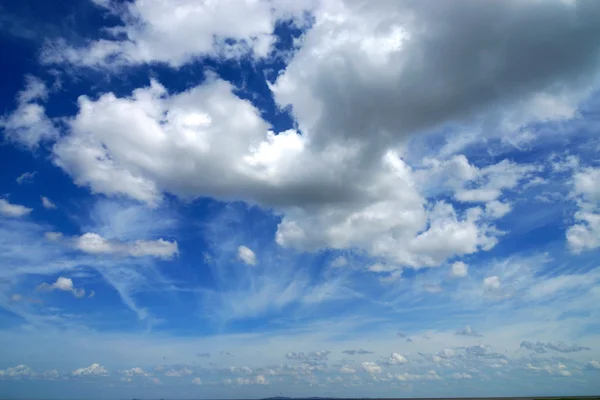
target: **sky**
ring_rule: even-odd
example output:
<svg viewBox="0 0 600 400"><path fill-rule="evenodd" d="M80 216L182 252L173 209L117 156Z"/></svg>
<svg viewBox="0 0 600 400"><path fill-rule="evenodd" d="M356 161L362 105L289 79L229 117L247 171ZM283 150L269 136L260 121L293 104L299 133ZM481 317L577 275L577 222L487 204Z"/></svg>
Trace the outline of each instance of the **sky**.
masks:
<svg viewBox="0 0 600 400"><path fill-rule="evenodd" d="M213 398L258 398L271 396L406 397L597 395L600 391L600 71L600 2L593 0L418 1L366 0L24 0L0 2L0 76L0 397L18 399Z"/></svg>

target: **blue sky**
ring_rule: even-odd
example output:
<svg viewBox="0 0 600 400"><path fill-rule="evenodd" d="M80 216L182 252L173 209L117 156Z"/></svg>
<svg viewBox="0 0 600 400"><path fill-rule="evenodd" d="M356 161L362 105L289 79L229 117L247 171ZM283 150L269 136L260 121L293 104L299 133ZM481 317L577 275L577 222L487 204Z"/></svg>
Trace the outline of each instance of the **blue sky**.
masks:
<svg viewBox="0 0 600 400"><path fill-rule="evenodd" d="M600 390L600 268L600 150L599 131L600 3L583 0L478 2L326 0L118 1L26 1L0 3L0 46L3 56L0 98L0 392L6 398L250 398L272 396L446 397L557 395L594 395Z"/></svg>

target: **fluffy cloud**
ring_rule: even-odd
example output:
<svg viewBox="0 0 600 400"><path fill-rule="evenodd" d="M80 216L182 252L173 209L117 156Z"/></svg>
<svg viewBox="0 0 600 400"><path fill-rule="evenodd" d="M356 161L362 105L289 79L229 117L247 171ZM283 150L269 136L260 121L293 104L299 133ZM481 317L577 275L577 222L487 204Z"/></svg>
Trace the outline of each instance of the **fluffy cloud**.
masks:
<svg viewBox="0 0 600 400"><path fill-rule="evenodd" d="M595 360L594 360L587 362L586 367L589 369L596 370L600 370L600 362Z"/></svg>
<svg viewBox="0 0 600 400"><path fill-rule="evenodd" d="M249 248L245 246L239 246L238 249L238 258L248 265L256 265L257 261L255 253Z"/></svg>
<svg viewBox="0 0 600 400"><path fill-rule="evenodd" d="M600 247L600 168L587 168L574 174L572 182L573 187L572 196L576 198L580 209L575 213L574 218L577 222L567 230L566 236L568 244L572 251L577 253L586 250L590 250Z"/></svg>
<svg viewBox="0 0 600 400"><path fill-rule="evenodd" d="M194 384L197 385L201 385L203 384L202 380L198 377L197 377L192 380L193 385Z"/></svg>
<svg viewBox="0 0 600 400"><path fill-rule="evenodd" d="M42 61L46 63L59 63L66 62L81 66L100 67L126 65L133 65L141 63L164 62L175 68L204 56L214 56L238 58L248 54L263 58L269 53L274 42L273 31L278 20L302 16L302 3L310 2L233 0L199 3L192 0L180 0L175 3L164 0L150 2L139 0L128 3L124 6L118 6L116 1L95 2L121 18L124 25L106 30L112 37L91 42L88 46L79 48L70 46L62 39L47 45L42 53Z"/></svg>
<svg viewBox="0 0 600 400"><path fill-rule="evenodd" d="M178 254L178 246L176 241L171 242L162 239L154 240L138 240L131 242L121 242L113 240L109 240L95 233L86 233L75 239L74 244L75 248L86 253L99 255L106 254L131 256L132 257L143 257L147 256L168 259Z"/></svg>
<svg viewBox="0 0 600 400"><path fill-rule="evenodd" d="M102 376L107 374L108 372L105 367L97 363L94 363L87 367L75 369L72 373L73 376Z"/></svg>
<svg viewBox="0 0 600 400"><path fill-rule="evenodd" d="M483 286L485 290L492 291L496 291L500 289L502 285L502 283L499 277L497 276L492 276L484 278L483 282Z"/></svg>
<svg viewBox="0 0 600 400"><path fill-rule="evenodd" d="M373 362L363 362L361 365L362 369L369 373L374 374L383 372L382 371L382 367L377 364Z"/></svg>
<svg viewBox="0 0 600 400"><path fill-rule="evenodd" d="M284 356L288 359L304 361L323 361L327 360L330 353L330 351L314 351L307 354L303 352L295 353L297 352L289 352Z"/></svg>
<svg viewBox="0 0 600 400"><path fill-rule="evenodd" d="M176 368L170 369L165 372L165 376L170 377L181 377L190 375L194 372L193 371L186 367L182 367L184 368Z"/></svg>
<svg viewBox="0 0 600 400"><path fill-rule="evenodd" d="M408 363L408 360L402 355L398 353L394 352L390 355L388 362L389 364L393 365L400 364L404 364Z"/></svg>
<svg viewBox="0 0 600 400"><path fill-rule="evenodd" d="M20 205L14 204L9 203L7 200L0 198L0 215L11 217L21 217L29 214L33 209Z"/></svg>
<svg viewBox="0 0 600 400"><path fill-rule="evenodd" d="M468 265L463 262L459 261L455 262L451 265L451 274L453 277L460 278L466 277L468 274Z"/></svg>
<svg viewBox="0 0 600 400"><path fill-rule="evenodd" d="M15 367L10 367L6 369L2 370L0 370L0 377L20 377L29 376L33 375L33 370L29 367L25 365L22 364Z"/></svg>
<svg viewBox="0 0 600 400"><path fill-rule="evenodd" d="M345 374L356 374L356 369L355 369L345 365L340 368L339 372Z"/></svg>
<svg viewBox="0 0 600 400"><path fill-rule="evenodd" d="M55 282L51 284L43 283L38 286L38 290L47 291L57 290L69 292L73 293L74 296L80 298L85 296L85 289L77 289L74 287L72 279L63 277L59 277Z"/></svg>
<svg viewBox="0 0 600 400"><path fill-rule="evenodd" d="M47 209L56 209L57 207L50 199L44 196L41 196L41 199L43 207Z"/></svg>
<svg viewBox="0 0 600 400"><path fill-rule="evenodd" d="M48 95L46 87L42 81L35 77L27 75L26 78L26 87L17 95L17 109L7 116L0 117L0 128L4 130L4 135L8 140L13 141L30 148L36 148L40 142L52 140L58 138L58 131L51 120L46 116L45 109L39 102L45 100Z"/></svg>

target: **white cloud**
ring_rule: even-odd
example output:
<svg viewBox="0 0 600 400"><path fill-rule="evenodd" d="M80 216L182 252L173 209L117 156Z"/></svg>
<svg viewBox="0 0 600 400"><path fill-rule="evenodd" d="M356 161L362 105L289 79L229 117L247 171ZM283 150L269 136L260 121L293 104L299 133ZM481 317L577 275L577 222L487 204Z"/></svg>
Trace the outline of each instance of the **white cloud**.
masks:
<svg viewBox="0 0 600 400"><path fill-rule="evenodd" d="M495 200L487 203L485 209L485 213L492 218L496 219L501 218L510 212L512 208L510 203L505 202L501 202Z"/></svg>
<svg viewBox="0 0 600 400"><path fill-rule="evenodd" d="M20 377L29 376L33 375L33 371L29 366L25 365L22 364L15 367L10 367L6 369L2 370L0 370L0 377Z"/></svg>
<svg viewBox="0 0 600 400"><path fill-rule="evenodd" d="M13 204L9 203L7 200L0 198L0 215L11 217L21 217L29 214L33 209L21 205Z"/></svg>
<svg viewBox="0 0 600 400"><path fill-rule="evenodd" d="M407 372L398 374L395 376L397 380L404 381L409 381L432 380L439 380L442 378L438 375L437 375L436 371L431 370L424 374L412 374Z"/></svg>
<svg viewBox="0 0 600 400"><path fill-rule="evenodd" d="M408 360L402 355L398 353L394 352L393 352L390 357L388 362L391 364L404 364L408 363Z"/></svg>
<svg viewBox="0 0 600 400"><path fill-rule="evenodd" d="M203 384L202 380L198 377L197 377L192 380L193 385L194 384L197 385L201 385Z"/></svg>
<svg viewBox="0 0 600 400"><path fill-rule="evenodd" d="M171 242L162 239L154 240L138 240L130 242L121 242L114 240L109 240L95 233L88 232L79 237L75 238L74 247L86 253L100 255L104 254L109 255L122 255L136 257L143 257L147 256L168 259L178 254L178 246L176 241Z"/></svg>
<svg viewBox="0 0 600 400"><path fill-rule="evenodd" d="M184 368L172 369L168 370L165 372L165 376L170 377L181 377L190 375L194 372L193 371L186 367L182 367Z"/></svg>
<svg viewBox="0 0 600 400"><path fill-rule="evenodd" d="M335 268L342 267L348 265L348 260L343 256L339 256L333 260L330 265Z"/></svg>
<svg viewBox="0 0 600 400"><path fill-rule="evenodd" d="M451 378L454 379L472 379L472 375L467 373L458 373L458 372L450 375Z"/></svg>
<svg viewBox="0 0 600 400"><path fill-rule="evenodd" d="M500 278L497 276L490 276L492 277L488 277L484 278L483 283L484 288L491 291L500 289L502 285Z"/></svg>
<svg viewBox="0 0 600 400"><path fill-rule="evenodd" d="M482 335L477 332L472 328L469 326L465 326L464 328L460 330L455 333L457 335L468 336L477 337L481 337L484 335Z"/></svg>
<svg viewBox="0 0 600 400"><path fill-rule="evenodd" d="M458 262L454 262L451 266L451 274L453 277L462 278L467 276L468 274L468 265L461 261L456 261Z"/></svg>
<svg viewBox="0 0 600 400"><path fill-rule="evenodd" d="M81 298L85 296L85 289L79 289L75 288L72 279L63 277L58 277L56 281L51 284L43 283L38 286L38 290L49 290L47 291L57 290L69 292L73 293L74 297Z"/></svg>
<svg viewBox="0 0 600 400"><path fill-rule="evenodd" d="M600 370L600 362L595 360L591 360L593 361L589 361L586 365L588 369Z"/></svg>
<svg viewBox="0 0 600 400"><path fill-rule="evenodd" d="M105 367L97 363L94 363L87 367L75 369L72 373L73 376L102 376L107 374L108 372Z"/></svg>
<svg viewBox="0 0 600 400"><path fill-rule="evenodd" d="M573 225L567 230L566 237L569 247L573 252L578 253L582 251L591 250L600 247L600 168L587 168L574 174L572 181L572 196L577 199L579 210L575 213L574 218L577 223Z"/></svg>
<svg viewBox="0 0 600 400"><path fill-rule="evenodd" d="M357 370L348 366L345 365L340 368L339 372L345 374L356 374Z"/></svg>
<svg viewBox="0 0 600 400"><path fill-rule="evenodd" d="M0 118L0 128L2 128L5 136L9 141L13 141L30 148L36 148L40 142L52 140L58 138L58 131L51 120L46 115L45 108L38 102L47 98L47 90L45 85L42 81L35 77L28 75L26 78L26 87L17 95L17 108L11 114Z"/></svg>
<svg viewBox="0 0 600 400"><path fill-rule="evenodd" d="M66 62L84 66L103 67L114 65L133 65L141 63L164 62L175 68L204 56L213 56L239 58L250 53L260 58L266 56L271 49L275 39L272 35L277 19L295 16L301 17L303 1L293 2L286 1L268 2L245 0L225 0L199 3L192 0L181 0L176 3L165 1L155 1L149 2L138 0L130 3L125 7L119 7L109 1L97 2L123 20L124 25L106 30L115 36L92 42L87 47L75 48L61 40L50 43L42 51L42 63L61 63Z"/></svg>
<svg viewBox="0 0 600 400"><path fill-rule="evenodd" d="M26 172L22 174L16 178L16 182L20 185L25 184L32 183L37 173L37 171L32 171L34 172Z"/></svg>
<svg viewBox="0 0 600 400"><path fill-rule="evenodd" d="M382 371L382 367L377 364L373 362L363 362L361 365L362 369L369 373L374 374L383 372Z"/></svg>
<svg viewBox="0 0 600 400"><path fill-rule="evenodd" d="M60 240L63 236L62 233L58 232L45 232L44 235L46 239L52 241L56 241Z"/></svg>
<svg viewBox="0 0 600 400"><path fill-rule="evenodd" d="M243 245L238 247L238 258L248 265L252 265L253 266L257 264L257 261L255 253L249 248Z"/></svg>
<svg viewBox="0 0 600 400"><path fill-rule="evenodd" d="M57 207L51 200L44 196L41 196L42 204L44 208L49 209L56 209Z"/></svg>

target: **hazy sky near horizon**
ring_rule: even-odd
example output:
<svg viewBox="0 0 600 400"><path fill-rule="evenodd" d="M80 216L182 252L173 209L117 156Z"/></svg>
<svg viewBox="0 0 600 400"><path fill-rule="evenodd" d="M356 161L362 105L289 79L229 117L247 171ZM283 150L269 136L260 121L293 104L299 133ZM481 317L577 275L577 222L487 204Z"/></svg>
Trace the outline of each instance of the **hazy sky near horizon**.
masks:
<svg viewBox="0 0 600 400"><path fill-rule="evenodd" d="M416 1L366 0L26 0L0 2L1 99L0 105L0 398L249 398L275 396L432 397L598 395L600 387L600 4L595 0Z"/></svg>

